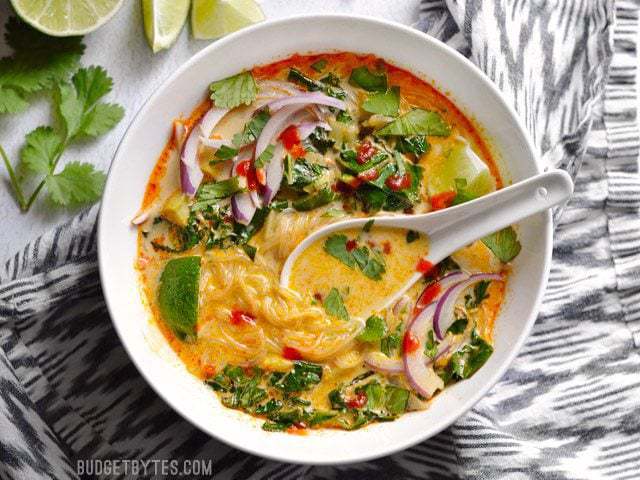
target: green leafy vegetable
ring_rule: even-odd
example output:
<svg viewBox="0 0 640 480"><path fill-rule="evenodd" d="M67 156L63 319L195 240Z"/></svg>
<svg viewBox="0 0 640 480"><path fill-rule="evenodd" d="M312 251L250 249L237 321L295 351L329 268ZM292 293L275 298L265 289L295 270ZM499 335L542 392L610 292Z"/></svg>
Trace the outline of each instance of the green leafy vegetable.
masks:
<svg viewBox="0 0 640 480"><path fill-rule="evenodd" d="M372 254L368 247L363 246L353 250L351 253L362 273L369 278L373 280L381 280L383 275L386 271L384 259L380 254L376 253Z"/></svg>
<svg viewBox="0 0 640 480"><path fill-rule="evenodd" d="M287 185L291 188L297 191L303 191L305 187L309 186L318 180L328 169L327 167L316 163L312 163L304 159L295 160L291 157L287 155L285 173L287 181Z"/></svg>
<svg viewBox="0 0 640 480"><path fill-rule="evenodd" d="M368 170L378 165L385 160L389 158L389 155L383 152L376 152L366 163L362 164L357 162L357 153L353 150L343 150L338 158L338 162L346 169L357 174Z"/></svg>
<svg viewBox="0 0 640 480"><path fill-rule="evenodd" d="M195 210L200 210L216 202L220 199L229 197L243 190L239 184L238 177L233 177L221 181L202 184L198 190L195 203L191 206Z"/></svg>
<svg viewBox="0 0 640 480"><path fill-rule="evenodd" d="M255 168L263 168L273 157L275 145L269 144L265 149L255 160Z"/></svg>
<svg viewBox="0 0 640 480"><path fill-rule="evenodd" d="M85 48L81 37L74 37L58 38L49 36L39 32L17 18L12 16L7 20L5 37L6 43L13 51L13 55L0 59L0 114L7 113L15 113L25 110L28 105L28 95L53 88L57 83L67 80L71 74L78 67L80 58Z"/></svg>
<svg viewBox="0 0 640 480"><path fill-rule="evenodd" d="M400 103L400 88L395 86L384 92L377 92L370 95L368 97L362 104L362 108L366 111L373 114L378 114L386 116L397 116Z"/></svg>
<svg viewBox="0 0 640 480"><path fill-rule="evenodd" d="M429 330L425 343L424 354L428 357L433 359L436 356L438 348L438 342L435 338L433 330Z"/></svg>
<svg viewBox="0 0 640 480"><path fill-rule="evenodd" d="M335 234L329 236L325 242L324 249L327 253L340 261L349 267L354 269L356 262L352 254L348 251L346 246L348 239L346 235L340 234Z"/></svg>
<svg viewBox="0 0 640 480"><path fill-rule="evenodd" d="M382 339L385 335L387 330L387 326L386 322L383 318L374 315L367 318L365 327L362 331L357 338L360 341L369 343L378 341Z"/></svg>
<svg viewBox="0 0 640 480"><path fill-rule="evenodd" d="M42 189L46 188L50 198L57 205L72 206L96 201L100 197L105 181L105 175L94 168L91 164L74 161L69 163L59 172L55 172L58 163L67 145L82 136L99 136L114 127L123 117L123 109L118 105L99 102L111 90L113 81L100 66L78 69L70 84L59 80L55 101L64 127L63 132L58 132L51 127L38 127L27 135L21 153L22 166L27 174L41 176L40 181L28 198L23 191L22 179L17 176L3 149L0 146L0 154L9 173L10 181L20 208L26 213L34 202Z"/></svg>
<svg viewBox="0 0 640 480"><path fill-rule="evenodd" d="M349 123L353 121L353 119L349 113L346 111L342 110L337 113L336 118L337 121L343 123Z"/></svg>
<svg viewBox="0 0 640 480"><path fill-rule="evenodd" d="M247 242L246 244L242 244L241 247L243 250L252 261L255 260L255 256L257 252L257 248L255 246L249 245Z"/></svg>
<svg viewBox="0 0 640 480"><path fill-rule="evenodd" d="M249 105L255 100L258 89L254 78L251 72L243 72L228 78L213 82L210 85L211 97L216 107L230 109L234 108L242 104Z"/></svg>
<svg viewBox="0 0 640 480"><path fill-rule="evenodd" d="M490 284L490 281L481 281L476 283L474 287L474 292L473 299L469 294L465 298L465 304L466 308L475 308L479 307L483 300L489 297L487 290Z"/></svg>
<svg viewBox="0 0 640 480"><path fill-rule="evenodd" d="M402 153L409 154L413 154L417 156L421 156L423 154L428 150L429 146L425 136L403 136L397 138L395 146L396 150Z"/></svg>
<svg viewBox="0 0 640 480"><path fill-rule="evenodd" d="M457 205L479 198L475 194L467 190L467 183L466 179L462 178L456 178L454 180L456 188L456 195L451 205Z"/></svg>
<svg viewBox="0 0 640 480"><path fill-rule="evenodd" d="M497 232L489 235L483 238L482 241L502 262L506 263L511 261L521 252L521 245L518 239L515 230L511 227L507 227Z"/></svg>
<svg viewBox="0 0 640 480"><path fill-rule="evenodd" d="M272 374L271 385L280 390L288 394L295 392L300 392L306 390L321 382L322 376L322 368L320 365L304 361L295 361L293 370L283 376Z"/></svg>
<svg viewBox="0 0 640 480"><path fill-rule="evenodd" d="M327 131L320 127L317 127L309 136L304 143L306 149L316 151L322 154L325 154L327 150L333 146L335 142L332 139L328 138L328 134Z"/></svg>
<svg viewBox="0 0 640 480"><path fill-rule="evenodd" d="M381 352L385 354L386 356L391 357L399 347L401 343L402 328L402 324L399 324L396 328L394 332L381 339L380 348L381 346Z"/></svg>
<svg viewBox="0 0 640 480"><path fill-rule="evenodd" d="M446 367L440 374L445 383L469 378L483 366L490 357L493 352L493 347L477 334L474 328L471 338L471 342L453 354L450 359Z"/></svg>
<svg viewBox="0 0 640 480"><path fill-rule="evenodd" d="M419 135L442 136L448 136L451 132L451 127L447 124L438 112L420 109L415 109L399 117L374 133L379 136L412 136Z"/></svg>
<svg viewBox="0 0 640 480"><path fill-rule="evenodd" d="M462 317L455 320L447 330L448 333L457 334L462 334L466 328L468 324L468 320L466 317Z"/></svg>
<svg viewBox="0 0 640 480"><path fill-rule="evenodd" d="M326 297L323 303L324 309L328 314L346 321L349 320L349 315L347 310L344 305L342 297L339 292L336 288L332 288L329 293Z"/></svg>
<svg viewBox="0 0 640 480"><path fill-rule="evenodd" d="M370 92L383 92L387 90L387 78L385 73L379 73L371 72L366 66L362 66L353 69L350 76L349 81L350 84L364 89Z"/></svg>
<svg viewBox="0 0 640 480"><path fill-rule="evenodd" d="M332 202L336 198L335 194L331 189L327 187L313 194L308 195L292 202L293 208L299 211L309 211Z"/></svg>
<svg viewBox="0 0 640 480"><path fill-rule="evenodd" d="M366 233L370 232L375 222L375 219L369 219L364 225L362 229L362 231Z"/></svg>
<svg viewBox="0 0 640 480"><path fill-rule="evenodd" d="M234 157L238 154L238 150L228 146L224 145L222 145L215 153L215 157L220 160L226 160L230 159Z"/></svg>
<svg viewBox="0 0 640 480"><path fill-rule="evenodd" d="M413 230L408 230L406 236L406 241L407 243L411 243L419 239L420 238L420 234L417 232Z"/></svg>
<svg viewBox="0 0 640 480"><path fill-rule="evenodd" d="M232 141L235 147L239 148L255 141L259 136L270 117L268 110L262 109L254 115L252 119L246 124L242 132L234 135Z"/></svg>
<svg viewBox="0 0 640 480"><path fill-rule="evenodd" d="M385 389L385 405L389 415L394 416L401 414L407 410L410 392L405 389L391 385L388 385Z"/></svg>
<svg viewBox="0 0 640 480"><path fill-rule="evenodd" d="M327 60L325 59L320 59L315 62L311 64L311 68L317 72L321 73L325 68L327 64Z"/></svg>
<svg viewBox="0 0 640 480"><path fill-rule="evenodd" d="M314 91L323 90L323 85L319 82L307 76L303 73L297 69L291 68L288 74L288 80L295 83L305 87L308 91Z"/></svg>

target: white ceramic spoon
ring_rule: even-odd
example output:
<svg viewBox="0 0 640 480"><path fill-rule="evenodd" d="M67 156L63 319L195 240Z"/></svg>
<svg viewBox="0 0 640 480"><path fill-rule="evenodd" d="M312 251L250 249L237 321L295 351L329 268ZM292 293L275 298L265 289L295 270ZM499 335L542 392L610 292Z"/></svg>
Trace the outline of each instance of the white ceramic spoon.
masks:
<svg viewBox="0 0 640 480"><path fill-rule="evenodd" d="M548 209L569 199L573 191L573 184L570 176L564 170L556 170L535 176L469 202L457 206L426 214L366 217L341 221L326 226L314 232L303 240L291 253L284 264L279 283L284 287L288 287L292 267L299 256L311 245L319 239L337 231L361 227L373 218L377 227L393 227L416 231L429 236L429 250L424 259L434 265L458 250L487 235L500 230L525 218ZM381 310L391 305L396 301L422 277L421 273L416 272L399 290L385 300L376 310Z"/></svg>

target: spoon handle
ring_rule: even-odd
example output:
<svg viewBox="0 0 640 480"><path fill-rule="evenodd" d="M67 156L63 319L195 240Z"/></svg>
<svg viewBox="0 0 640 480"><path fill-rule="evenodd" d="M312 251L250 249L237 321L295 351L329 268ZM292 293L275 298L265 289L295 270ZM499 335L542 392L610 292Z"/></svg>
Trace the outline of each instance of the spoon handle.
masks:
<svg viewBox="0 0 640 480"><path fill-rule="evenodd" d="M567 200L573 192L573 184L570 176L564 170L554 170L531 178L495 192L489 196L481 197L473 201L422 217L420 230L428 233L430 240L430 249L427 259L435 264L461 248L492 233L496 232L525 218L553 207Z"/></svg>

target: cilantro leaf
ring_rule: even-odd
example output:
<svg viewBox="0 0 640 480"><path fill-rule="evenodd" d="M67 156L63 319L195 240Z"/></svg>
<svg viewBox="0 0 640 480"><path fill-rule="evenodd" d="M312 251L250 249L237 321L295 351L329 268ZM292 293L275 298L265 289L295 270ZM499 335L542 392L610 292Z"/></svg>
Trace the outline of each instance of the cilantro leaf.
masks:
<svg viewBox="0 0 640 480"><path fill-rule="evenodd" d="M6 42L14 51L12 56L0 59L0 113L13 113L24 110L28 105L25 94L52 88L56 82L66 80L72 71L76 69L85 47L81 42L81 37L56 38L41 33L14 17L10 17L7 23L5 36Z"/></svg>
<svg viewBox="0 0 640 480"><path fill-rule="evenodd" d="M472 298L470 294L465 296L465 304L466 308L477 308L482 302L484 300L489 297L487 290L491 282L489 281L481 281L476 283L474 287L474 294Z"/></svg>
<svg viewBox="0 0 640 480"><path fill-rule="evenodd" d="M376 131L375 134L379 136L410 136L417 135L448 136L451 132L451 128L444 120L438 112L421 109L413 109Z"/></svg>
<svg viewBox="0 0 640 480"><path fill-rule="evenodd" d="M347 249L346 245L347 241L347 236L342 234L336 234L334 235L330 235L325 242L324 249L327 253L340 261L349 267L354 269L356 262L351 253Z"/></svg>
<svg viewBox="0 0 640 480"><path fill-rule="evenodd" d="M343 302L342 297L339 292L336 288L332 288L329 293L326 297L323 303L323 307L328 314L346 321L349 320L349 315L347 310Z"/></svg>
<svg viewBox="0 0 640 480"><path fill-rule="evenodd" d="M263 168L266 164L270 162L273 157L275 145L269 144L261 154L256 158L254 163L256 168Z"/></svg>
<svg viewBox="0 0 640 480"><path fill-rule="evenodd" d="M94 66L86 68L81 68L74 75L71 83L60 83L58 87L57 104L59 113L64 122L68 139L81 135L95 136L100 135L111 129L122 119L124 112L121 106L111 104L97 103L101 98L111 91L113 85L113 81L102 67Z"/></svg>
<svg viewBox="0 0 640 480"><path fill-rule="evenodd" d="M400 102L400 91L399 87L395 86L384 92L379 92L373 93L363 102L362 107L364 110L370 113L388 116L397 116Z"/></svg>
<svg viewBox="0 0 640 480"><path fill-rule="evenodd" d="M353 250L352 255L363 274L373 280L381 280L382 276L386 271L385 263L383 257L378 254L370 255L370 251L367 247L363 246Z"/></svg>
<svg viewBox="0 0 640 480"><path fill-rule="evenodd" d="M401 322L396 328L394 332L381 339L380 346L381 352L385 354L387 357L391 357L396 350L400 347L401 342L402 326Z"/></svg>
<svg viewBox="0 0 640 480"><path fill-rule="evenodd" d="M216 202L220 199L229 197L238 192L243 190L239 184L238 177L232 177L222 181L206 183L200 186L197 193L195 202L192 207L195 210L201 210Z"/></svg>
<svg viewBox="0 0 640 480"><path fill-rule="evenodd" d="M350 76L349 81L350 84L364 89L370 92L383 92L387 90L387 78L385 73L379 73L371 72L366 66L362 66L353 69Z"/></svg>
<svg viewBox="0 0 640 480"><path fill-rule="evenodd" d="M421 156L423 154L428 150L429 146L426 140L425 136L407 136L403 137L399 137L396 141L395 147L397 151L406 154L411 153L417 156Z"/></svg>
<svg viewBox="0 0 640 480"><path fill-rule="evenodd" d="M425 343L425 347L424 352L425 356L434 359L437 354L438 346L438 342L435 338L432 328L428 333Z"/></svg>
<svg viewBox="0 0 640 480"><path fill-rule="evenodd" d="M238 154L238 150L230 147L226 145L222 145L219 149L217 149L215 153L215 157L220 160L226 160L230 159L234 157Z"/></svg>
<svg viewBox="0 0 640 480"><path fill-rule="evenodd" d="M248 105L252 103L256 97L258 88L254 78L251 72L243 72L231 77L213 82L210 85L211 97L216 107L231 109L243 104Z"/></svg>
<svg viewBox="0 0 640 480"><path fill-rule="evenodd" d="M453 354L446 368L441 374L446 383L457 380L469 378L483 366L489 358L493 352L493 347L477 334L476 330L473 330L471 338L471 342Z"/></svg>
<svg viewBox="0 0 640 480"><path fill-rule="evenodd" d="M34 173L48 175L53 165L57 151L61 145L62 140L51 127L40 126L28 134L25 139L25 144L21 151L21 159L22 163L26 169Z"/></svg>
<svg viewBox="0 0 640 480"><path fill-rule="evenodd" d="M511 226L482 238L482 242L503 262L506 263L511 261L521 252L521 244L517 238L517 234Z"/></svg>
<svg viewBox="0 0 640 480"><path fill-rule="evenodd" d="M456 319L447 330L448 333L456 334L460 334L463 333L466 328L468 324L468 320L465 316L460 318Z"/></svg>
<svg viewBox="0 0 640 480"><path fill-rule="evenodd" d="M93 165L87 163L71 162L65 166L61 172L56 174L47 175L44 182L51 199L54 203L65 206L93 202L99 199L105 182L106 177L104 173L95 170Z"/></svg>
<svg viewBox="0 0 640 480"><path fill-rule="evenodd" d="M367 318L365 327L362 332L358 335L357 339L362 342L372 343L382 339L385 335L387 330L387 326L385 321L383 318L374 315Z"/></svg>

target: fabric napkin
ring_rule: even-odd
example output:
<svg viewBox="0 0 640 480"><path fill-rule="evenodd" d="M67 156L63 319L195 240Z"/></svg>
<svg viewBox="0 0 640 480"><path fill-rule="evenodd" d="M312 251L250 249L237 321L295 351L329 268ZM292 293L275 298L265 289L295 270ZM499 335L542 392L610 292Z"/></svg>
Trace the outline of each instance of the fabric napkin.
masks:
<svg viewBox="0 0 640 480"><path fill-rule="evenodd" d="M96 206L25 247L0 268L0 479L78 478L76 462L82 459L213 459L214 478L354 478L640 478L640 380L637 375L640 370L640 184L637 160L639 139L636 123L636 43L639 5L638 1L586 0L525 1L471 0L424 0L416 26L467 54L501 89L523 119L547 165L566 168L576 177L576 194L557 222L552 272L542 311L527 344L505 376L477 406L448 430L408 450L375 461L336 467L299 466L264 460L229 447L205 435L178 416L151 390L130 362L111 325L101 293L96 262Z"/></svg>

